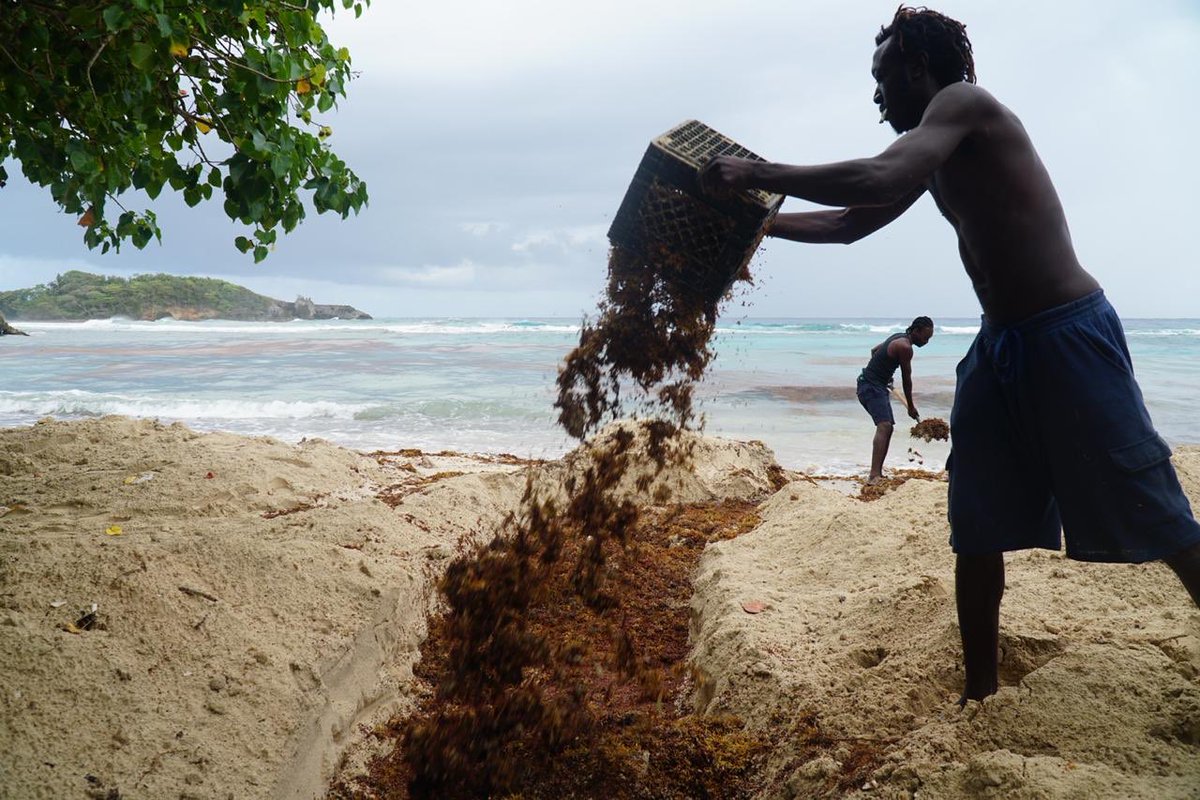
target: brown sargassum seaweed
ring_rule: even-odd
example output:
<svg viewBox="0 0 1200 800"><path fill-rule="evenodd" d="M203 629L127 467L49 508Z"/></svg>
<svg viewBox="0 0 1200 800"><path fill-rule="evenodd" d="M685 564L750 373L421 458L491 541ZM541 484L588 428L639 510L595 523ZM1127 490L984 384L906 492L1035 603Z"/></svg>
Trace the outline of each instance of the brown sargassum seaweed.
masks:
<svg viewBox="0 0 1200 800"><path fill-rule="evenodd" d="M711 276L695 276L683 262L666 257L648 258L615 247L610 253L608 289L594 322L583 323L578 346L567 356L557 378L559 423L570 435L588 443L587 455L565 481L565 501L541 494L531 474L522 503L493 539L453 560L437 586L446 611L433 621L416 673L431 689L416 711L376 732L397 743L396 750L374 760L365 779L332 787L332 797L652 797L743 797L753 791L754 768L766 745L733 718L692 718L685 698L700 679L686 668L689 575L705 543L743 533L758 523L751 504L638 507L616 488L636 468L636 488L644 493L663 469L689 461L678 433L696 426L692 391L713 357L710 342L728 279L714 292ZM595 435L609 422L632 417L640 421Z"/></svg>
<svg viewBox="0 0 1200 800"><path fill-rule="evenodd" d="M949 426L945 420L938 418L928 418L921 420L912 427L910 431L910 435L915 438L920 438L926 441L939 440L944 441L949 439L950 431Z"/></svg>

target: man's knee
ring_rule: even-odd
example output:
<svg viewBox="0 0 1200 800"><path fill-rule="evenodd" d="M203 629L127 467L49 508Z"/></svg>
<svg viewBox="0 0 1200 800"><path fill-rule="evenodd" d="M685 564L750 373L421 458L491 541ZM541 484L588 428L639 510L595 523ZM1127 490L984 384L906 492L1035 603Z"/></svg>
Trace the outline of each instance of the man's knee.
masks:
<svg viewBox="0 0 1200 800"><path fill-rule="evenodd" d="M1196 569L1200 568L1200 542L1185 548L1176 553L1162 559L1177 572L1181 569Z"/></svg>
<svg viewBox="0 0 1200 800"><path fill-rule="evenodd" d="M956 591L960 598L967 596L979 596L985 594L1002 594L1004 586L1004 569L1003 552L970 555L956 554L955 575Z"/></svg>
<svg viewBox="0 0 1200 800"><path fill-rule="evenodd" d="M894 427L894 422L883 421L878 423L877 424L877 432L878 432L890 437L892 435Z"/></svg>
<svg viewBox="0 0 1200 800"><path fill-rule="evenodd" d="M992 570L1003 567L1003 553L998 551L993 553L971 554L956 553L956 570Z"/></svg>

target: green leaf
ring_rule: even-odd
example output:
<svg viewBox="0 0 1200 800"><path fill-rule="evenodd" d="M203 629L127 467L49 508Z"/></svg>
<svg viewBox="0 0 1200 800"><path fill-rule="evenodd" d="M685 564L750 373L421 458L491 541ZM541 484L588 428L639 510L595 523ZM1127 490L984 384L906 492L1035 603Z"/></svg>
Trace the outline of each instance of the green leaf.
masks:
<svg viewBox="0 0 1200 800"><path fill-rule="evenodd" d="M74 150L70 155L70 163L75 170L82 173L93 172L96 168L95 158L83 150Z"/></svg>
<svg viewBox="0 0 1200 800"><path fill-rule="evenodd" d="M155 55L155 49L149 44L142 42L138 42L130 47L129 56L131 62L138 70L147 71Z"/></svg>
<svg viewBox="0 0 1200 800"><path fill-rule="evenodd" d="M260 154L269 154L273 152L275 148L274 144L268 141L261 131L257 130L253 132L251 139L254 149Z"/></svg>
<svg viewBox="0 0 1200 800"><path fill-rule="evenodd" d="M243 236L239 236L235 238L235 246L240 252L245 253L249 251L253 245L249 239Z"/></svg>
<svg viewBox="0 0 1200 800"><path fill-rule="evenodd" d="M96 11L94 7L90 7L81 5L69 10L67 18L71 25L79 27L85 27L94 24ZM106 23L107 27L107 18L104 18Z"/></svg>
<svg viewBox="0 0 1200 800"><path fill-rule="evenodd" d="M125 27L126 15L124 10L119 6L110 6L104 10L102 17L108 31L119 31Z"/></svg>
<svg viewBox="0 0 1200 800"><path fill-rule="evenodd" d="M138 225L133 230L130 235L131 240L137 249L143 249L154 235L154 230L148 226L144 225Z"/></svg>
<svg viewBox="0 0 1200 800"><path fill-rule="evenodd" d="M277 178L281 178L287 175L292 168L293 163L291 156L285 153L278 153L271 159L271 165L272 171Z"/></svg>

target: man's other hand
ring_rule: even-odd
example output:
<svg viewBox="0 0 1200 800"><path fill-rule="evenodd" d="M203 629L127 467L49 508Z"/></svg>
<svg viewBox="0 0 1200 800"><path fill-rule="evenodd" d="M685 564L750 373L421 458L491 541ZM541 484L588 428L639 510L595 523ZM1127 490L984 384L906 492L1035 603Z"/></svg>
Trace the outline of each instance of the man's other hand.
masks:
<svg viewBox="0 0 1200 800"><path fill-rule="evenodd" d="M920 421L920 416L915 406L911 405L908 408L908 414L910 418L916 421Z"/></svg>
<svg viewBox="0 0 1200 800"><path fill-rule="evenodd" d="M752 177L752 171L755 161L728 156L717 156L702 168L698 177L701 191L717 194L726 194L748 188Z"/></svg>

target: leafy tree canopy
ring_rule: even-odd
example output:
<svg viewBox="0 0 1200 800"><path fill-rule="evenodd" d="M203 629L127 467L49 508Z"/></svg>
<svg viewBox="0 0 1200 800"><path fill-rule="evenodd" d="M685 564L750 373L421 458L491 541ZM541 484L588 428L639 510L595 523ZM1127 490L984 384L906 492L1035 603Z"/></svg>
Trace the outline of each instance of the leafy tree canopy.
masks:
<svg viewBox="0 0 1200 800"><path fill-rule="evenodd" d="M333 131L318 118L344 96L351 74L349 51L331 44L315 16L339 6L360 15L367 0L0 0L0 187L8 177L3 162L15 158L29 182L47 188L63 211L78 215L88 247L117 248L126 239L139 248L161 235L153 211L127 211L117 198L126 190L141 189L153 200L168 185L192 207L221 190L225 214L253 229L233 242L241 252L253 251L255 262L265 258L279 228L290 232L306 215L300 192L307 191L317 212L356 213L367 201L366 186L324 142Z"/></svg>

